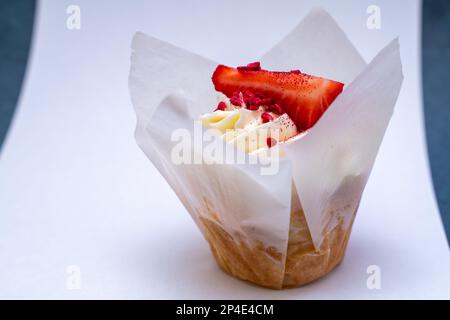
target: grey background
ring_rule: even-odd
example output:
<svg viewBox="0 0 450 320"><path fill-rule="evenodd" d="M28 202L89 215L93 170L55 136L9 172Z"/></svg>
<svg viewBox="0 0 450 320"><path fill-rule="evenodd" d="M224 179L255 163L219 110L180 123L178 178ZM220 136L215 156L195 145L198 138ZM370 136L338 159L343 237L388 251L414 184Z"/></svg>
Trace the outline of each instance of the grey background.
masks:
<svg viewBox="0 0 450 320"><path fill-rule="evenodd" d="M444 0L423 0L423 39L422 37L424 108L429 156L435 190L443 222L448 238L450 234L450 110L449 102L450 96L450 1ZM23 79L25 72L32 34L36 2L32 0L0 1L0 144L0 148L5 138L18 100Z"/></svg>
<svg viewBox="0 0 450 320"><path fill-rule="evenodd" d="M446 233L448 239L450 234L450 103L450 0L428 0L423 2L423 14L422 43L423 63L422 67L423 73L424 107L428 149L434 187Z"/></svg>
<svg viewBox="0 0 450 320"><path fill-rule="evenodd" d="M32 34L35 8L35 0L18 0L16 1L0 1L0 149L6 134L16 106L20 91L23 77L25 72Z"/></svg>

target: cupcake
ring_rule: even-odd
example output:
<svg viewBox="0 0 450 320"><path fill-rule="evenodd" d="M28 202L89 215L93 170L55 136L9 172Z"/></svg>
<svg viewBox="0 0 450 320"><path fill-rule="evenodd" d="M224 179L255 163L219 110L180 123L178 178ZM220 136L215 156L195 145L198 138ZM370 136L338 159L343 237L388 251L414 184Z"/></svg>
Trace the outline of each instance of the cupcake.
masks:
<svg viewBox="0 0 450 320"><path fill-rule="evenodd" d="M134 37L129 84L132 101L137 115L136 139L140 147L172 188L206 239L219 266L230 275L263 287L278 289L301 286L326 275L342 261L362 194L393 111L403 81L398 40L393 40L367 65L331 17L321 9L311 13L299 26L277 45L258 62L235 68L222 65L159 40L139 33ZM328 37L311 37L311 30Z"/></svg>

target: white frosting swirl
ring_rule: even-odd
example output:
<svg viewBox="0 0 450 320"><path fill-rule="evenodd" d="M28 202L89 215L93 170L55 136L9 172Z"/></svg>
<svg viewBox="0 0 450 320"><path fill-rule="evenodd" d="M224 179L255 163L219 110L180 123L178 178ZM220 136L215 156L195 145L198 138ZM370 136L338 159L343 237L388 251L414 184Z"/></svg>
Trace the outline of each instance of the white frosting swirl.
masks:
<svg viewBox="0 0 450 320"><path fill-rule="evenodd" d="M267 112L272 118L272 120L264 123L261 115L265 112L265 108L260 106L258 110L249 110L244 107L235 107L226 100L226 110L217 110L211 113L204 114L199 118L204 127L220 130L225 141L235 143L239 149L249 153L262 149L268 148L268 138L271 138L274 143L281 143L298 134L296 126L286 113L282 115L277 115L271 112Z"/></svg>

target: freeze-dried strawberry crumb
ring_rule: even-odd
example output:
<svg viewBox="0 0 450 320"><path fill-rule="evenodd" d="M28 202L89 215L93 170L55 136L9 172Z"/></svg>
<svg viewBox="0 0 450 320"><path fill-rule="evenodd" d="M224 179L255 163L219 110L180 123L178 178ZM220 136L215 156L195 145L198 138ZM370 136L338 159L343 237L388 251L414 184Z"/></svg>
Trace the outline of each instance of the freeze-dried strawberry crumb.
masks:
<svg viewBox="0 0 450 320"><path fill-rule="evenodd" d="M217 111L219 110L224 111L227 107L226 103L223 101L222 101L218 103L217 108L213 111Z"/></svg>
<svg viewBox="0 0 450 320"><path fill-rule="evenodd" d="M301 71L299 70L291 70L290 73L295 74L301 74Z"/></svg>
<svg viewBox="0 0 450 320"><path fill-rule="evenodd" d="M248 99L248 100L247 104L259 106L261 105L261 99L259 97L255 96L252 97Z"/></svg>
<svg viewBox="0 0 450 320"><path fill-rule="evenodd" d="M238 66L237 68L238 70L249 71L260 71L261 69L260 63L261 62L258 61L250 63L245 66Z"/></svg>
<svg viewBox="0 0 450 320"><path fill-rule="evenodd" d="M242 93L244 98L245 99L249 99L254 97L254 95L251 91L247 90L246 90Z"/></svg>
<svg viewBox="0 0 450 320"><path fill-rule="evenodd" d="M249 90L242 91L244 92L237 91L233 92L233 95L229 98L232 105L238 106L242 106L243 103L245 103L246 108L253 111L258 110L260 106L265 106L266 111L274 113L278 115L281 115L285 113L283 109L279 104L275 103L274 99L270 97L266 97L260 94L255 94Z"/></svg>
<svg viewBox="0 0 450 320"><path fill-rule="evenodd" d="M235 105L236 106L242 106L242 100L240 91L235 91L230 99L231 104Z"/></svg>
<svg viewBox="0 0 450 320"><path fill-rule="evenodd" d="M276 145L277 144L277 140L271 137L267 137L266 142L268 147L271 148L271 147Z"/></svg>
<svg viewBox="0 0 450 320"><path fill-rule="evenodd" d="M269 113L265 112L264 111L261 115L262 121L262 123L266 123L273 120L273 118Z"/></svg>
<svg viewBox="0 0 450 320"><path fill-rule="evenodd" d="M240 97L234 97L234 96L230 98L230 103L236 106L242 106L242 101Z"/></svg>

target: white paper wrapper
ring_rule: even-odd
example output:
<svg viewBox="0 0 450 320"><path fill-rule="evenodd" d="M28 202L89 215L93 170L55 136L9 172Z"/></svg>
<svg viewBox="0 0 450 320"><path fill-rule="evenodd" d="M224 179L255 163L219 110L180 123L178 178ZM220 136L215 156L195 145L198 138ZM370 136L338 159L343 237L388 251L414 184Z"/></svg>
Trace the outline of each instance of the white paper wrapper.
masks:
<svg viewBox="0 0 450 320"><path fill-rule="evenodd" d="M240 164L210 164L176 165L171 159L171 152L176 142L171 140L172 132L183 127L194 136L193 122L203 113L210 112L217 96L210 79L217 63L140 33L133 38L129 85L132 101L137 114L136 140L141 148L169 183L203 232L207 232L203 219L219 224L227 233L245 242L251 240L281 254L279 271L281 284L288 244L291 208L291 186L293 182L308 226L314 246L318 250L327 234L341 220L348 226L352 221L396 101L403 79L400 60L398 40L391 41L368 66L332 18L322 10L314 10L286 37L261 59L264 68L275 70L299 69L306 73L325 77L345 83L344 90L312 129L302 138L284 145L286 158L280 161L278 175L261 175L258 165ZM200 142L194 141L191 148L201 152ZM213 143L224 143L218 139Z"/></svg>

